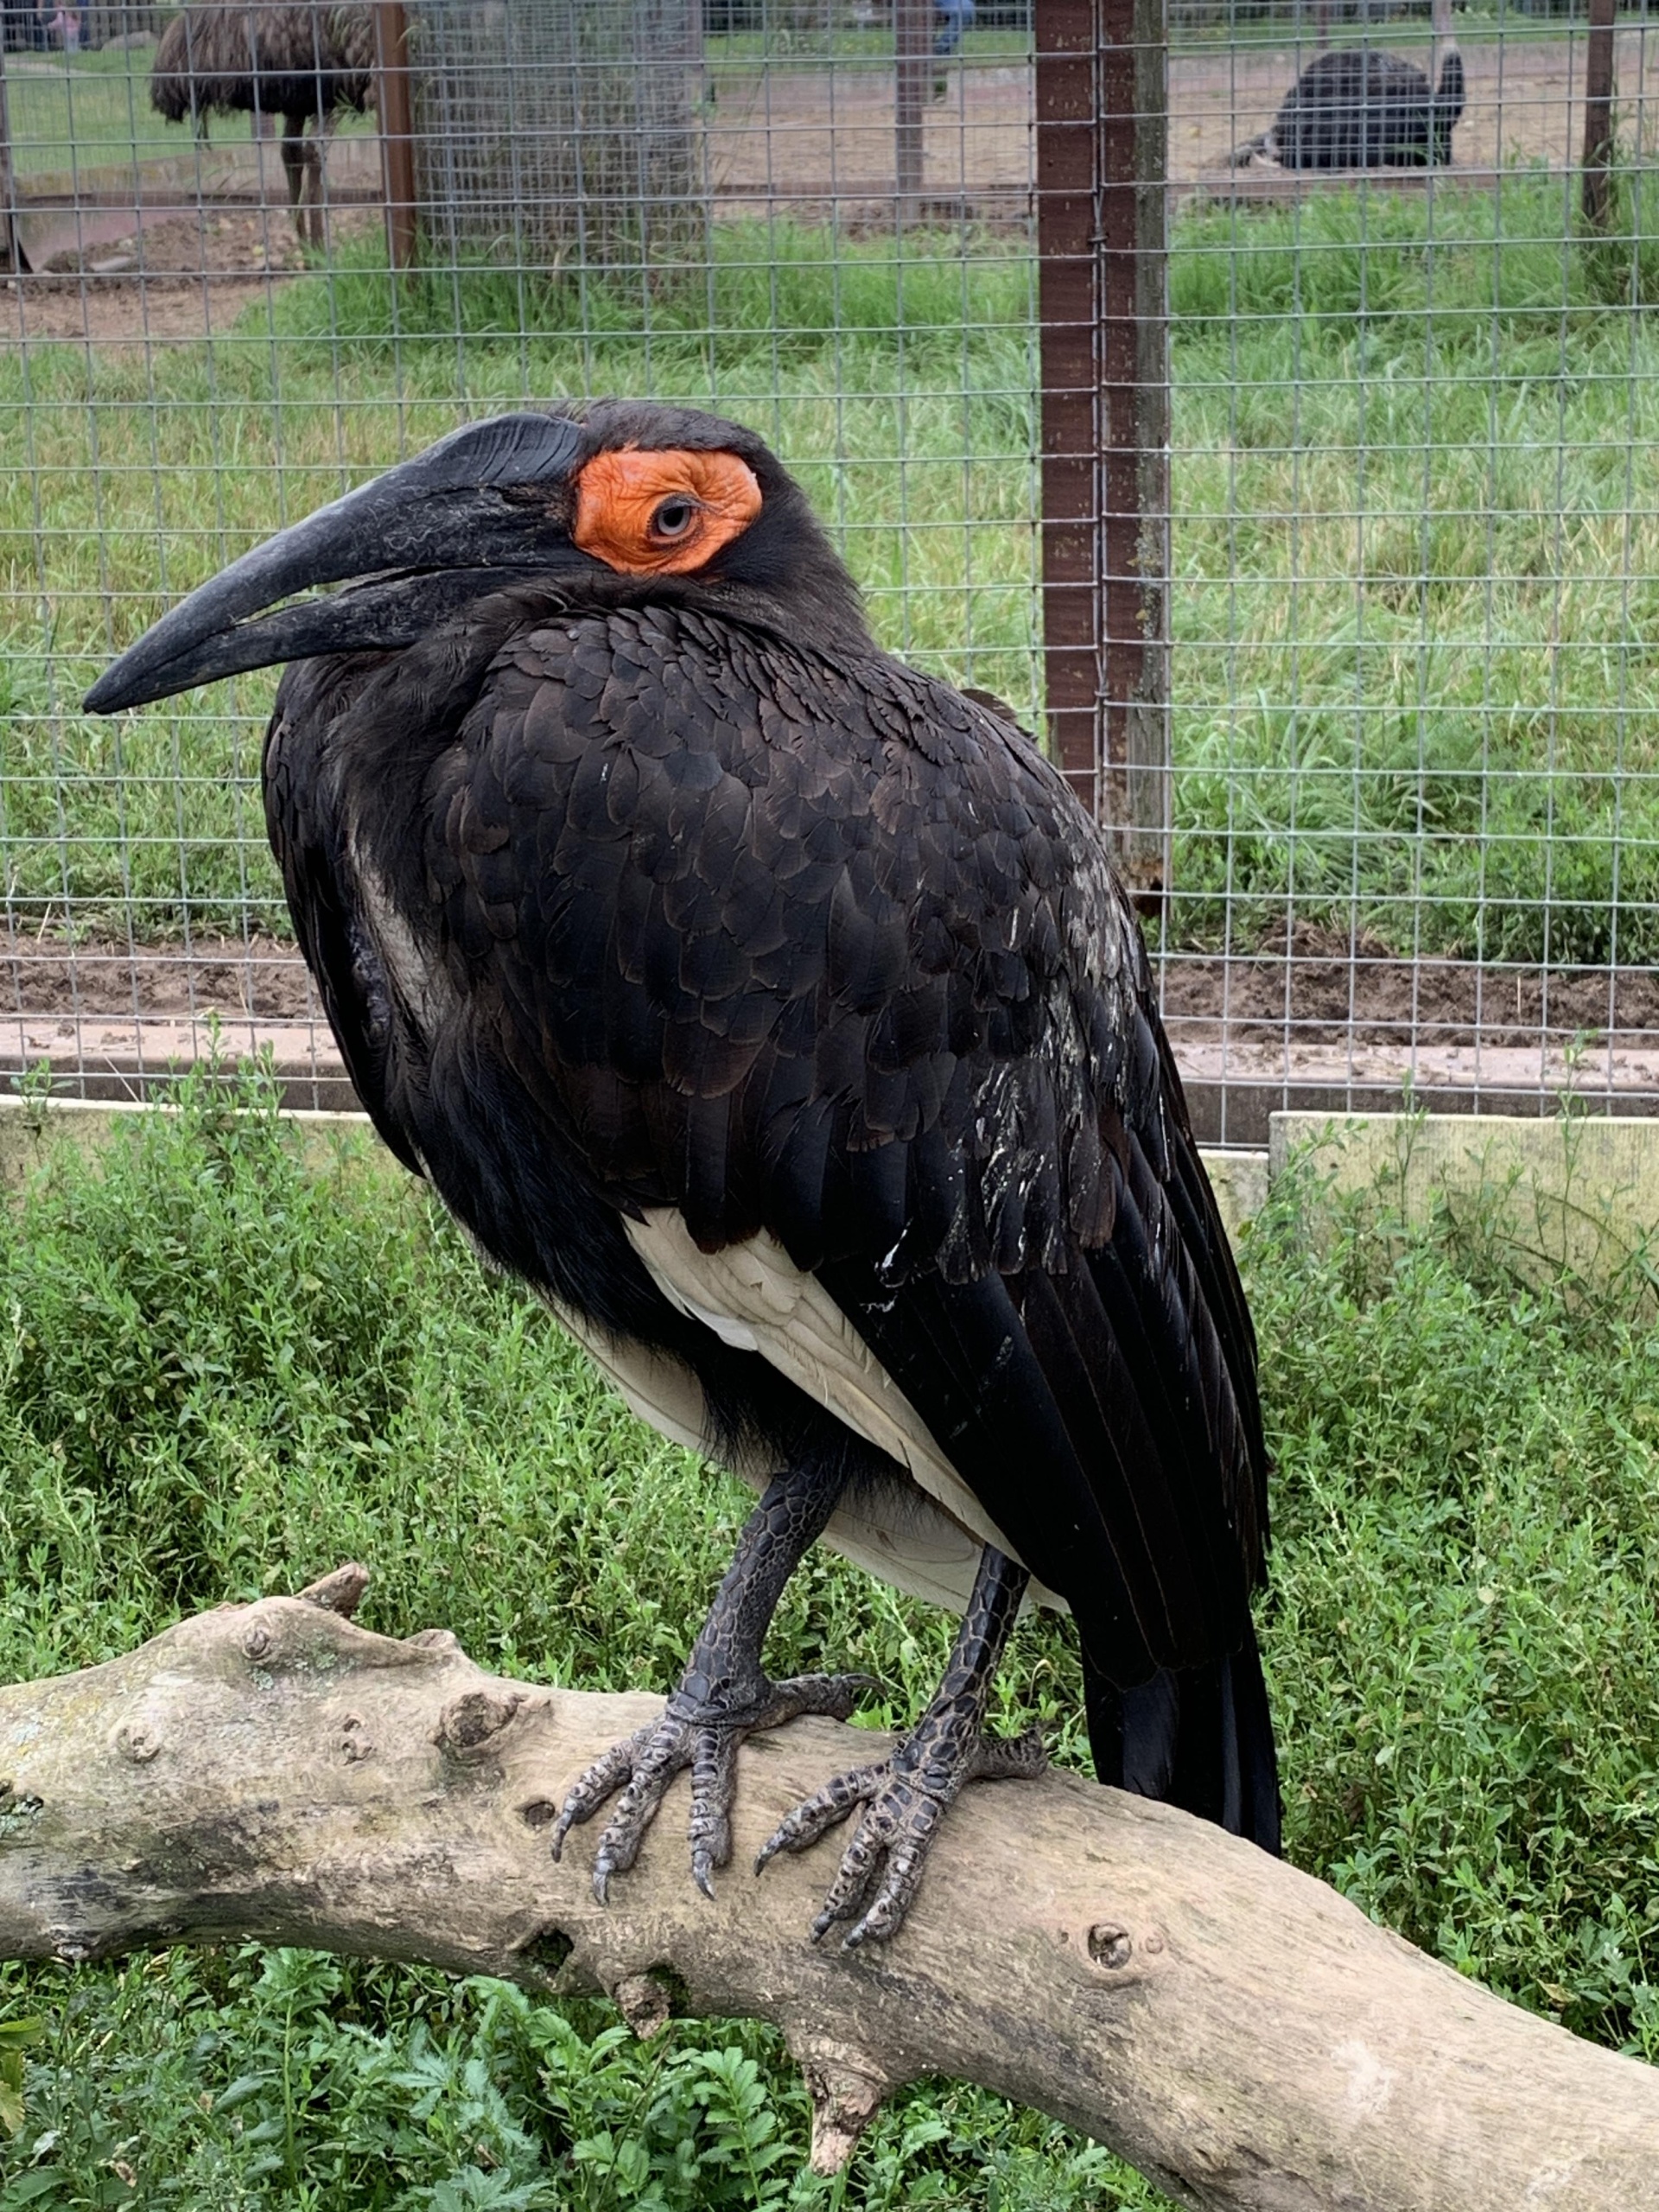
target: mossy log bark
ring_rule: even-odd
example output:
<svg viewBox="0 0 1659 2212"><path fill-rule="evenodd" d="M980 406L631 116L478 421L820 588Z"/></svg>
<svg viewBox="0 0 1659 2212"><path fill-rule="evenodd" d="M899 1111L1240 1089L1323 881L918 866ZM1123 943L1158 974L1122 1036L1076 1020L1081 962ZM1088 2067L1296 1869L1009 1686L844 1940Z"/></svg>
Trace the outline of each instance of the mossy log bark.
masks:
<svg viewBox="0 0 1659 2212"><path fill-rule="evenodd" d="M742 1753L734 1859L711 1904L691 1885L677 1787L639 1863L601 1909L590 1894L588 1830L553 1865L545 1833L567 1783L601 1749L653 1711L651 1700L554 1691L487 1676L441 1630L399 1642L368 1633L349 1618L367 1577L348 1567L304 1593L191 1618L133 1654L78 1675L0 1689L0 1955L83 1961L167 1942L251 1937L503 1975L538 1991L607 1991L645 2034L675 2012L761 2018L780 2025L804 2069L816 2106L814 2163L833 2168L887 2092L922 2075L959 2075L1034 2106L1101 2139L1189 2204L1265 2212L1630 2212L1659 2205L1659 2075L1509 2006L1376 1927L1328 1888L1184 1815L1066 1777L972 1789L947 1825L912 1917L890 1948L812 1948L804 1934L834 1864L827 1850L775 1863L758 1883L747 1866L779 1815L872 1741L830 1722L803 1722L750 1744Z"/></svg>

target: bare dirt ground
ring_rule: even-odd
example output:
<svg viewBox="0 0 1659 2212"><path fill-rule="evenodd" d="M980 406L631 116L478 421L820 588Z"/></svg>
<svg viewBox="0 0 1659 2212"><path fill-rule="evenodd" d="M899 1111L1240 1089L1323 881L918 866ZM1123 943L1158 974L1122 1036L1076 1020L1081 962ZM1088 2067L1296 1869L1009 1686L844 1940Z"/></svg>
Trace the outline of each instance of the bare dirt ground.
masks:
<svg viewBox="0 0 1659 2212"><path fill-rule="evenodd" d="M266 297L272 284L303 272L308 263L296 235L274 141L215 149L211 168L178 161L161 165L161 174L95 171L79 205L64 193L25 199L21 232L34 267L22 276L0 280L0 348L31 343L72 341L135 344L198 340L227 333L248 308ZM358 138L330 147L328 187L341 196L324 204L325 232L330 245L383 220L378 207L362 203L378 175L378 142ZM113 205L122 185L149 204L126 208Z"/></svg>
<svg viewBox="0 0 1659 2212"><path fill-rule="evenodd" d="M773 68L766 75L723 87L709 143L716 194L734 200L764 198L776 202L875 200L893 191L894 108L893 77L881 69ZM1455 134L1452 170L1479 175L1516 163L1569 167L1581 142L1585 40L1563 35L1478 42L1465 50L1468 105ZM1024 202L1033 172L1033 80L1025 67L951 68L943 99L930 105L925 124L925 189L930 196L990 202ZM1179 193L1224 179L1231 150L1268 128L1298 68L1314 58L1311 44L1300 55L1285 48L1174 53L1169 64L1170 183ZM1639 29L1618 37L1617 76L1620 109L1641 118L1656 63ZM1421 41L1401 49L1421 66L1428 53Z"/></svg>
<svg viewBox="0 0 1659 2212"><path fill-rule="evenodd" d="M0 282L0 346L67 340L102 344L187 341L224 332L268 289L305 267L291 227L275 144L225 141L200 157L166 162L164 204L124 226L118 212L87 206L48 226L47 210L27 219L39 228L47 273ZM890 219L894 158L893 78L885 68L779 64L763 76L721 76L708 141L717 211L726 217L772 212L879 223ZM1478 42L1465 51L1469 104L1454 137L1455 162L1436 179L1490 185L1494 173L1516 163L1570 168L1581 135L1584 38L1561 35ZM952 67L925 119L925 194L941 211L1020 222L1027 215L1033 162L1032 72L1022 65ZM1177 195L1231 191L1230 151L1267 128L1306 51L1247 48L1174 54L1170 63L1170 182ZM378 188L378 141L366 135L337 141L329 151L332 236L380 218L360 200ZM1618 37L1618 101L1642 145L1658 49L1638 29ZM1421 189L1421 172L1371 172L1376 181ZM1295 191L1319 189L1342 179L1283 179ZM1426 60L1423 44L1402 48Z"/></svg>
<svg viewBox="0 0 1659 2212"><path fill-rule="evenodd" d="M70 340L132 342L200 339L226 332L248 307L265 296L271 277L296 272L305 264L285 213L207 209L199 216L175 216L86 248L79 265L27 275L0 286L0 345Z"/></svg>
<svg viewBox="0 0 1659 2212"><path fill-rule="evenodd" d="M264 935L244 938L199 938L188 944L133 946L116 940L88 940L71 948L58 939L0 936L0 1013L53 1016L205 1018L212 1011L227 1018L271 1020L309 1020L319 1007L302 961L292 944Z"/></svg>
<svg viewBox="0 0 1659 2212"><path fill-rule="evenodd" d="M1520 1049L1614 1037L1623 1049L1659 1048L1659 976L1649 971L1579 968L1545 969L1432 958L1412 961L1364 937L1352 942L1299 923L1287 946L1227 957L1173 954L1161 964L1164 1010L1173 1032L1191 1042L1278 1040L1288 1031L1306 1044L1396 1045L1412 1037L1445 1046Z"/></svg>

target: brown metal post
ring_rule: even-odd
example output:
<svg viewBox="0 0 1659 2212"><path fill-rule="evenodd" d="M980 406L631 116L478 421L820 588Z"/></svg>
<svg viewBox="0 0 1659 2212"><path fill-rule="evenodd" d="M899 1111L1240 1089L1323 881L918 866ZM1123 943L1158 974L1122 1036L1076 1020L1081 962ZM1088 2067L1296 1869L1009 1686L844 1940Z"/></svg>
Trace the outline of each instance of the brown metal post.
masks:
<svg viewBox="0 0 1659 2212"><path fill-rule="evenodd" d="M407 25L403 0L375 0L374 13L377 43L377 94L381 139L389 256L394 270L412 266L416 252L416 204L412 103L407 52Z"/></svg>
<svg viewBox="0 0 1659 2212"><path fill-rule="evenodd" d="M901 227L919 220L924 179L924 120L930 85L933 10L931 0L893 0L895 41L895 182L898 220Z"/></svg>
<svg viewBox="0 0 1659 2212"><path fill-rule="evenodd" d="M1041 341L1045 677L1052 747L1069 780L1111 830L1117 858L1131 884L1150 900L1164 889L1167 875L1169 769L1167 607L1169 419L1166 289L1166 66L1163 0L1036 0L1037 159Z"/></svg>
<svg viewBox="0 0 1659 2212"><path fill-rule="evenodd" d="M1585 99L1585 130L1582 164L1582 213L1587 227L1605 231L1611 213L1611 168L1613 148L1614 37L1617 0L1590 0Z"/></svg>

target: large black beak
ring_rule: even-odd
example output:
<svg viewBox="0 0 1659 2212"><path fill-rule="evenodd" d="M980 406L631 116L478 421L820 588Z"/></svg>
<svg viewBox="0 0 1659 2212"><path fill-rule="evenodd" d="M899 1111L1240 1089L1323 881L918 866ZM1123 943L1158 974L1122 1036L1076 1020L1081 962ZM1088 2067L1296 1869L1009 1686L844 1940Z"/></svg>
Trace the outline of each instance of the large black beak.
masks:
<svg viewBox="0 0 1659 2212"><path fill-rule="evenodd" d="M323 653L410 645L446 614L502 583L595 565L570 543L556 497L583 446L582 429L567 418L524 413L470 425L252 550L174 608L113 664L86 696L86 710L109 714L234 673ZM307 600L254 621L262 610L316 586L358 578L379 580L342 593Z"/></svg>

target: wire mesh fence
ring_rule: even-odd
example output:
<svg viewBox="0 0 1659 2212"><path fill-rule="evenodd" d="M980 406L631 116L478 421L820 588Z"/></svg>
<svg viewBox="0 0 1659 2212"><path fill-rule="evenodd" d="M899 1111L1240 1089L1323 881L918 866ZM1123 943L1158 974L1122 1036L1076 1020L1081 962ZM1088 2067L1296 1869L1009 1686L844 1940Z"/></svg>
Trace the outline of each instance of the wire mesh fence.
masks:
<svg viewBox="0 0 1659 2212"><path fill-rule="evenodd" d="M211 1019L231 1052L269 1048L296 1103L346 1103L348 1090L289 937L257 800L258 751L275 676L251 677L105 725L77 707L108 653L246 545L467 417L529 402L640 392L715 408L758 427L807 484L893 650L1007 699L1110 814L1154 942L1167 1017L1205 1135L1259 1142L1272 1106L1434 1100L1535 1109L1566 1088L1623 1111L1659 1099L1659 682L1648 644L1659 587L1653 467L1659 258L1644 19L1524 11L1431 16L1370 1L1267 6L1144 0L410 0L406 9L257 3L198 10L190 50L228 38L228 63L171 124L150 99L164 10L7 6L1 189L15 264L0 299L0 1071L36 1066L86 1095L131 1095L204 1051ZM385 138L388 71L404 78L410 122ZM388 264L388 200L415 241L408 267ZM366 113L335 86L368 53Z"/></svg>

